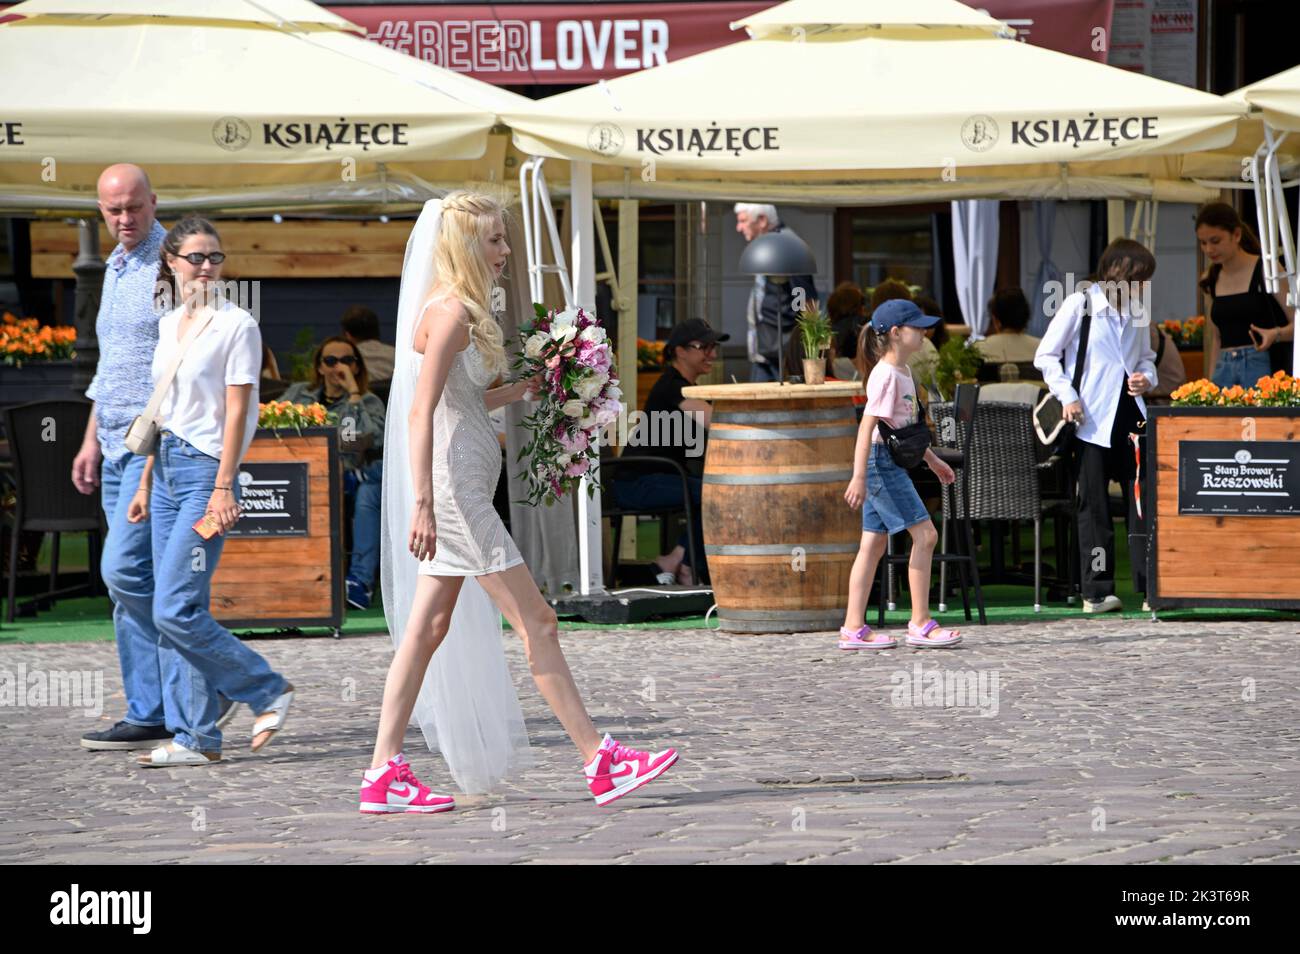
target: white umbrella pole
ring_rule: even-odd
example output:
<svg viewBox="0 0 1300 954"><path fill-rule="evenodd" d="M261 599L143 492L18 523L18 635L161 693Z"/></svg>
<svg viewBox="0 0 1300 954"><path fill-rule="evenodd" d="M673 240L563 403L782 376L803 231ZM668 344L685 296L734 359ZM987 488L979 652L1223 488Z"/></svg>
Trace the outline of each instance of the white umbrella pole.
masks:
<svg viewBox="0 0 1300 954"><path fill-rule="evenodd" d="M571 243L569 260L572 264L572 279L575 304L595 315L595 279L594 206L591 163L575 161L571 163L570 215ZM604 593L603 575L600 492L596 489L589 498L592 487L590 476L584 476L579 488L578 509L578 534L580 565L580 591L583 596ZM598 461L591 476L598 476Z"/></svg>

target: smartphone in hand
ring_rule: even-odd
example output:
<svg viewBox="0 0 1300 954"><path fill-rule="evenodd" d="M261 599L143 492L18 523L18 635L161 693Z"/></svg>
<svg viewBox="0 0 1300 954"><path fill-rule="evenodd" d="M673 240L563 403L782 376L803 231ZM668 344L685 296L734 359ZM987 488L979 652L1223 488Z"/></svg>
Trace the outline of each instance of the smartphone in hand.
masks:
<svg viewBox="0 0 1300 954"><path fill-rule="evenodd" d="M202 518L193 525L193 529L205 540L209 540L220 532L220 527L213 515L207 512Z"/></svg>

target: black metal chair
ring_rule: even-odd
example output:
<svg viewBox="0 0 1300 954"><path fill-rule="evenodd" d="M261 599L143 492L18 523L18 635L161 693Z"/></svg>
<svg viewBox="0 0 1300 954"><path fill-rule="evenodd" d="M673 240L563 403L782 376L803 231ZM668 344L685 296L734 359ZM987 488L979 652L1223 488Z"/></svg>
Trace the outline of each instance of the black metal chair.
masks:
<svg viewBox="0 0 1300 954"><path fill-rule="evenodd" d="M693 509L687 472L679 462L670 458L652 455L630 454L605 457L603 453L600 465L601 483L607 489L601 503L601 517L611 518L613 530L611 579L617 580L619 567L622 518L626 516L654 516L660 518L660 552L667 552L669 519L678 515L684 516L687 536L687 550L692 570L698 574L700 566L697 558L703 541L696 541L693 528ZM626 480L649 473L671 473L681 480L683 505L654 508L635 504L619 505L610 491L616 475L621 472L630 472Z"/></svg>
<svg viewBox="0 0 1300 954"><path fill-rule="evenodd" d="M946 517L940 545L943 551L935 553L933 560L941 566L940 602L945 597L946 565L951 563L958 567L965 619L972 620L968 589L974 588L980 624L986 625L987 621L971 524L970 481L964 479L971 457L978 404L979 384L958 384L953 404L934 403L930 409L939 433L939 445L933 450L957 472L957 482L943 487L944 513L957 512L964 552L948 553L946 545ZM878 625L884 626L886 603L892 594L892 567L909 563L910 553L893 554L891 538L888 552L880 562L880 598L878 602ZM964 505L957 511L956 502L959 493Z"/></svg>
<svg viewBox="0 0 1300 954"><path fill-rule="evenodd" d="M12 458L16 500L13 521L7 592L7 622L14 622L16 608L18 547L19 534L25 530L53 534L49 590L33 599L43 605L57 597L81 593L92 595L98 592L99 560L103 529L100 492L84 495L77 491L71 480L72 463L80 447L92 405L79 399L28 403L3 409L3 420ZM87 586L58 589L60 537L64 533L88 533L90 545Z"/></svg>

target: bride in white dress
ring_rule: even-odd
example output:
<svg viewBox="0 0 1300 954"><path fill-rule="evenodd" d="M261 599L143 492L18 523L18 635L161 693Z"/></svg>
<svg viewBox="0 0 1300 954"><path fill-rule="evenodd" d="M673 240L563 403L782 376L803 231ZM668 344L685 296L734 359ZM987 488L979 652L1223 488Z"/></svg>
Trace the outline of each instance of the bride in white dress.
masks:
<svg viewBox="0 0 1300 954"><path fill-rule="evenodd" d="M556 615L538 588L492 503L502 457L488 411L529 396L538 382L521 381L489 389L506 364L501 328L489 310L508 256L502 205L490 196L462 191L426 203L407 246L400 293L396 361L386 418L381 561L381 579L386 619L397 649L386 682L379 728L370 769L363 773L360 804L362 813L441 812L454 808L454 798L433 793L417 779L401 751L405 729L414 713L431 747L441 751L458 786L465 792L485 792L527 763L528 745L522 714L504 658L501 614L522 641L535 684L582 755L588 787L598 804L607 804L659 776L677 760L673 748L653 753L631 749L597 733L579 695L559 643Z"/></svg>

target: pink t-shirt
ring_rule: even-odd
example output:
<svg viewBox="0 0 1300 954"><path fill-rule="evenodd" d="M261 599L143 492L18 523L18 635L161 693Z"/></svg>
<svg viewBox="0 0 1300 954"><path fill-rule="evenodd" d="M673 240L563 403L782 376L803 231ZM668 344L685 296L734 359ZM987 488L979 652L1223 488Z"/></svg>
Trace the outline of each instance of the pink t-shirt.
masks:
<svg viewBox="0 0 1300 954"><path fill-rule="evenodd" d="M885 420L893 428L901 428L916 421L917 401L915 387L910 370L906 367L899 368L883 360L877 363L868 376L866 389L867 402L864 414ZM872 438L874 443L882 443L878 427Z"/></svg>

